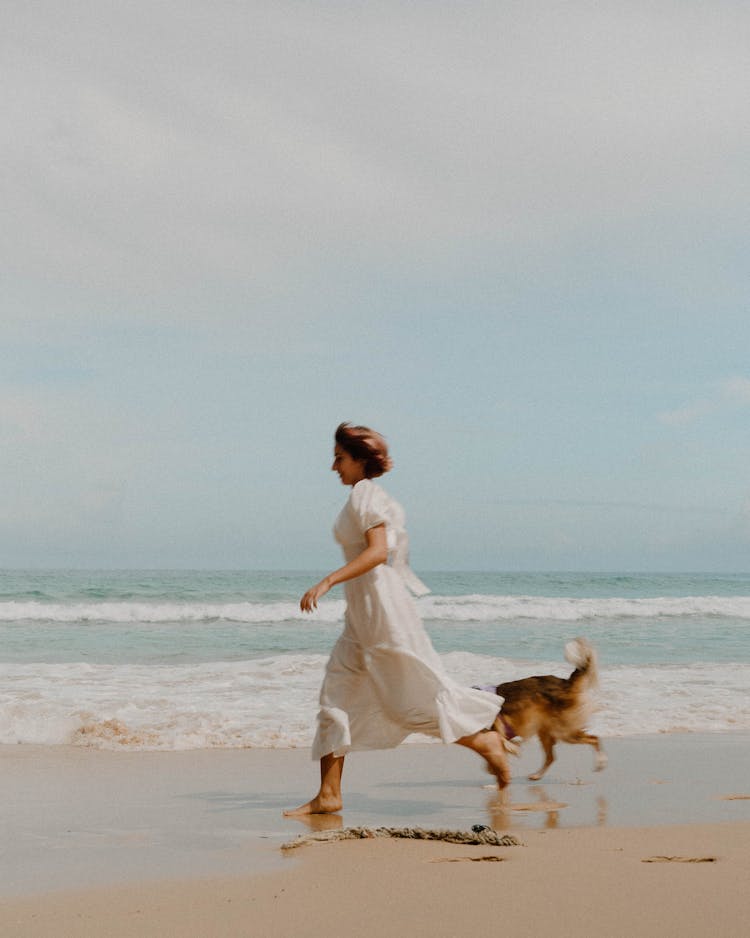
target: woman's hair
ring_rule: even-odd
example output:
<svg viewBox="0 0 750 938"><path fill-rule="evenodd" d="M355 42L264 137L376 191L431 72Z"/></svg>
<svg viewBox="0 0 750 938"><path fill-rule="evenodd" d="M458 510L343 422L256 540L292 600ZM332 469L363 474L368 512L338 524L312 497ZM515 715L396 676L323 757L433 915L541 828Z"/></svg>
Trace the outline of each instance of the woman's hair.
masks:
<svg viewBox="0 0 750 938"><path fill-rule="evenodd" d="M389 471L393 464L388 454L388 448L385 439L377 432L367 427L357 426L344 422L339 425L335 433L335 442L355 459L364 461L364 470L367 478L376 478Z"/></svg>

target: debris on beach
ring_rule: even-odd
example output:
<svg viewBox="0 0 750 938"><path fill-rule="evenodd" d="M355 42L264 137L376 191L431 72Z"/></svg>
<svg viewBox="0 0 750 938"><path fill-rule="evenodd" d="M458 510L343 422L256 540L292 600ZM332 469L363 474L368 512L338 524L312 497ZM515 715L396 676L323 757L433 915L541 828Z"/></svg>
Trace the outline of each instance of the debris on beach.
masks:
<svg viewBox="0 0 750 938"><path fill-rule="evenodd" d="M499 834L490 828L468 831L442 830L428 830L416 827L412 828L384 827L371 828L365 827L352 827L301 835L294 840L281 845L281 850L289 850L312 843L357 839L386 838L398 838L439 841L467 845L500 846L523 846L522 842L512 834Z"/></svg>
<svg viewBox="0 0 750 938"><path fill-rule="evenodd" d="M700 857L665 856L652 856L654 857L643 858L640 862L649 863L661 863L668 862L691 863L710 863L717 862L717 857L710 856Z"/></svg>
<svg viewBox="0 0 750 938"><path fill-rule="evenodd" d="M465 856L461 857L439 857L428 861L434 863L451 862L481 862L485 861L494 862L503 862L506 858L492 854L473 857L469 857Z"/></svg>

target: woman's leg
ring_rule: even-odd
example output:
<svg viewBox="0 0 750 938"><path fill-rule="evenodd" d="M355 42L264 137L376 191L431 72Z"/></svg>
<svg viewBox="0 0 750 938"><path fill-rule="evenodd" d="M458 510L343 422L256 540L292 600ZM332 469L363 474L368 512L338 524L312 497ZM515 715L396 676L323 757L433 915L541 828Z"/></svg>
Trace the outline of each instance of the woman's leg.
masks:
<svg viewBox="0 0 750 938"><path fill-rule="evenodd" d="M284 811L284 816L295 816L311 814L321 814L334 813L340 811L342 807L341 781L345 756L336 756L330 753L320 759L320 786L318 794L308 802L295 809Z"/></svg>
<svg viewBox="0 0 750 938"><path fill-rule="evenodd" d="M496 777L499 790L509 785L511 775L507 758L502 740L498 731L494 729L480 731L456 740L456 743L471 749L476 752L485 759L489 772Z"/></svg>

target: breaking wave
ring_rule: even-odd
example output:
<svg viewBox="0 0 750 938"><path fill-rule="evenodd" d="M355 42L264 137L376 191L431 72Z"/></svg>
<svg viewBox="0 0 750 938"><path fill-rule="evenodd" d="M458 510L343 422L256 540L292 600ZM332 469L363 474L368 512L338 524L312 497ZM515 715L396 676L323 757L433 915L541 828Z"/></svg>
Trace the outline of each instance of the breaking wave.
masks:
<svg viewBox="0 0 750 938"><path fill-rule="evenodd" d="M596 620L720 617L728 619L750 619L750 596L705 596L634 598L583 598L473 594L464 596L446 596L432 595L416 600L421 615L426 620L466 622L486 622L506 620L538 620L568 622ZM345 604L343 600L321 602L317 612L310 616L302 613L297 603L292 601L203 603L152 602L46 603L35 601L0 601L0 621L32 622L36 621L68 623L75 622L146 623L206 622L273 623L302 620L337 623L343 619Z"/></svg>

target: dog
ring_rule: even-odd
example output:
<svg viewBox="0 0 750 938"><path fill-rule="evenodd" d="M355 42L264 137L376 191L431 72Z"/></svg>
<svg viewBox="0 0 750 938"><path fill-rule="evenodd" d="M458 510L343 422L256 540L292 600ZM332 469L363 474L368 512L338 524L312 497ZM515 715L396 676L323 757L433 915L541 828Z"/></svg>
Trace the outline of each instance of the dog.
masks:
<svg viewBox="0 0 750 938"><path fill-rule="evenodd" d="M537 735L546 758L541 768L528 777L532 780L540 780L555 760L554 745L559 741L575 744L588 744L595 750L595 771L603 769L608 762L599 738L587 732L584 727L594 707L589 692L598 685L596 652L585 638L576 638L565 645L565 659L576 668L567 679L549 675L534 676L495 685L481 687L505 699L494 725L504 740L508 751L518 754L518 747L512 740L519 738L523 741Z"/></svg>

